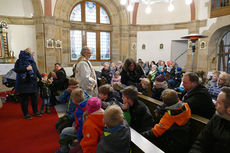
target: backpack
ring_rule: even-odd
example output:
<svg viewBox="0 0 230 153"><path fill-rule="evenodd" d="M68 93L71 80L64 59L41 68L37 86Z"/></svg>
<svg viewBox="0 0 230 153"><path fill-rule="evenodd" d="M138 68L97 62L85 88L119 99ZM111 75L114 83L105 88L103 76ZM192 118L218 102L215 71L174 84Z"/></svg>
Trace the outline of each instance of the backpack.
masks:
<svg viewBox="0 0 230 153"><path fill-rule="evenodd" d="M13 68L12 70L11 68L11 70L7 72L7 74L3 76L2 81L3 84L7 87L14 87L16 82L16 73Z"/></svg>

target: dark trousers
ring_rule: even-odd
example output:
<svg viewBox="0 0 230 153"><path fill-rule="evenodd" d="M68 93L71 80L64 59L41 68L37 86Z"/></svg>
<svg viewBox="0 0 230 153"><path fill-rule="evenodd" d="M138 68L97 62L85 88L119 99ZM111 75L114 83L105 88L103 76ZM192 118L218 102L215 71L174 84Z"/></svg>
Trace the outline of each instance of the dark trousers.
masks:
<svg viewBox="0 0 230 153"><path fill-rule="evenodd" d="M38 112L37 108L38 102L38 93L23 93L19 94L21 95L21 107L24 115L25 117L28 113L29 115L28 111L28 107L29 97L31 98L31 102L33 113L37 113Z"/></svg>

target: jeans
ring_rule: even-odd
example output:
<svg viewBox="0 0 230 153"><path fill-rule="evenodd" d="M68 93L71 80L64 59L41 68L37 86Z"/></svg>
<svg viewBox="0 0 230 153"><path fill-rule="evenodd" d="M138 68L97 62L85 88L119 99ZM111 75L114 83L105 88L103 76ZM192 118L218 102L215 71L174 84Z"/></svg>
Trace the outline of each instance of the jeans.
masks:
<svg viewBox="0 0 230 153"><path fill-rule="evenodd" d="M22 99L21 103L21 107L24 115L25 117L28 113L29 115L28 110L29 97L31 98L31 102L32 108L34 114L38 112L37 108L38 102L38 94L36 93L22 93L20 94L21 96L21 101Z"/></svg>
<svg viewBox="0 0 230 153"><path fill-rule="evenodd" d="M49 106L50 104L50 97L44 97L46 98L42 98L43 104L42 102L43 107L45 105Z"/></svg>
<svg viewBox="0 0 230 153"><path fill-rule="evenodd" d="M60 135L60 139L59 141L60 145L60 149L59 149L62 153L69 152L69 147L68 145L72 143L75 138L76 140L77 135L75 131L74 127L67 127L63 129Z"/></svg>

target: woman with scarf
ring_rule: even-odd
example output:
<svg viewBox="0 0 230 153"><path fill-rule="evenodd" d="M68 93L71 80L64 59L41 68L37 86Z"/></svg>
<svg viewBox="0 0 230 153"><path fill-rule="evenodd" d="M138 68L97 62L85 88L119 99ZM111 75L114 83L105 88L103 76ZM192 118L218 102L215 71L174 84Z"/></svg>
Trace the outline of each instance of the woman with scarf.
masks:
<svg viewBox="0 0 230 153"><path fill-rule="evenodd" d="M32 119L32 118L28 111L28 104L29 96L31 99L31 103L33 112L33 116L35 116L40 117L41 115L38 111L37 107L38 103L38 89L37 78L41 79L41 75L39 71L38 70L37 66L32 54L32 50L29 48L26 49L21 51L20 50L19 58L16 62L14 67L14 71L17 73L16 78L16 80L15 91L19 93L21 97L21 106L23 114L25 119Z"/></svg>

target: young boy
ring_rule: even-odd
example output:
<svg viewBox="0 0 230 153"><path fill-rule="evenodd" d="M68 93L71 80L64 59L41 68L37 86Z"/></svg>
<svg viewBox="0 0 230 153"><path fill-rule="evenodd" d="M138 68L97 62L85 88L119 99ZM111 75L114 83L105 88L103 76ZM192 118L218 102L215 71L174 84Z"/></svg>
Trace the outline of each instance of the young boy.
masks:
<svg viewBox="0 0 230 153"><path fill-rule="evenodd" d="M102 108L105 109L110 105L115 104L116 104L121 107L121 98L119 93L113 90L114 89L110 86L112 85L106 84L101 86L100 86L98 91L98 95L101 100L103 101L102 104Z"/></svg>
<svg viewBox="0 0 230 153"><path fill-rule="evenodd" d="M130 130L128 126L124 123L124 118L123 113L120 107L116 105L112 105L107 107L104 113L104 122L106 126L106 127L104 130L104 134L101 136L99 144L98 144L96 153L107 153L105 152L114 153L129 153L130 151L130 145L131 139Z"/></svg>
<svg viewBox="0 0 230 153"><path fill-rule="evenodd" d="M171 89L167 89L162 92L162 97L161 95L164 104L164 108L165 112L159 123L155 125L153 129L143 132L142 135L144 136L155 144L165 152L170 153L179 152L181 153L188 152L189 140L189 130L190 132L189 124L189 120L191 116L191 111L187 103L182 103L182 101L179 101L178 95L177 95L176 91L175 91Z"/></svg>
<svg viewBox="0 0 230 153"><path fill-rule="evenodd" d="M83 136L82 134L83 120L83 113L85 112L87 103L87 99L86 101L84 97L84 91L78 87L71 92L71 96L73 103L77 106L75 112L74 111L75 117L75 125L71 127L67 127L63 129L60 135L60 138L59 142L61 146L60 145L60 149L55 153L65 153L69 152L69 148L68 145L70 144L75 140L74 142L80 142Z"/></svg>
<svg viewBox="0 0 230 153"><path fill-rule="evenodd" d="M64 129L66 127L71 127L75 119L74 118L74 112L76 108L76 106L73 102L70 95L71 95L72 90L79 88L79 84L78 80L74 78L70 78L69 81L69 85L67 89L63 91L63 93L59 96L58 100L59 102L67 104L67 108L66 113L63 117L59 118L58 122L56 124L56 128L59 134L61 133L62 129ZM87 93L85 91L84 94L85 99L88 99L89 97Z"/></svg>
<svg viewBox="0 0 230 153"><path fill-rule="evenodd" d="M38 82L40 83L38 83L40 90L40 96L42 99L42 103L40 111L41 114L45 113L44 112L44 106L46 106L45 109L46 109L46 113L49 114L50 114L49 106L50 104L50 100L51 92L50 88L52 84L52 82L49 78L48 80L48 74L44 73L42 75L42 80Z"/></svg>
<svg viewBox="0 0 230 153"><path fill-rule="evenodd" d="M129 110L131 118L130 125L133 129L140 133L141 132L151 129L154 125L154 122L153 117L150 112L146 105L142 102L138 101L138 92L136 87L132 86L129 86L122 90L122 94L123 104L124 102L123 110L125 111Z"/></svg>

